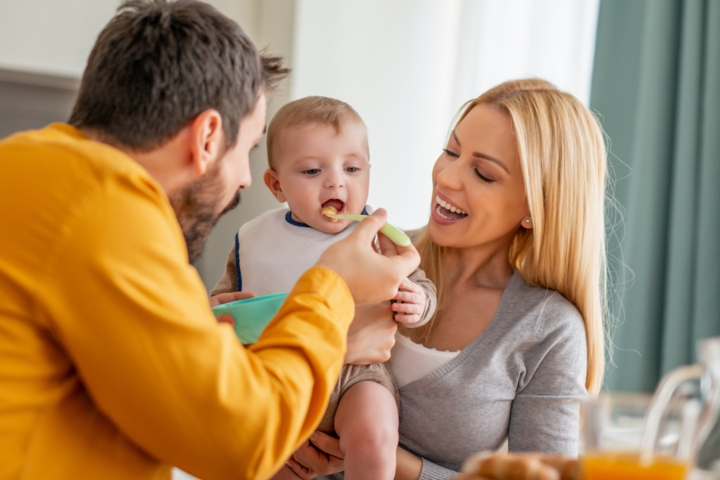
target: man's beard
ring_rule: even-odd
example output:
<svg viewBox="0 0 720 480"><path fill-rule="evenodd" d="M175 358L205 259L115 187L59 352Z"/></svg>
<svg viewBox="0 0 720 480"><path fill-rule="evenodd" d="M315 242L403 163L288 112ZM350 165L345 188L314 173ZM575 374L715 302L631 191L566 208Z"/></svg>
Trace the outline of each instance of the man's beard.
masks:
<svg viewBox="0 0 720 480"><path fill-rule="evenodd" d="M239 189L228 205L218 213L220 201L216 197L215 193L223 191L223 184L220 163L224 160L221 158L200 178L169 199L175 212L186 242L189 260L192 264L202 253L204 244L211 230L222 216L236 207L240 202L240 193Z"/></svg>

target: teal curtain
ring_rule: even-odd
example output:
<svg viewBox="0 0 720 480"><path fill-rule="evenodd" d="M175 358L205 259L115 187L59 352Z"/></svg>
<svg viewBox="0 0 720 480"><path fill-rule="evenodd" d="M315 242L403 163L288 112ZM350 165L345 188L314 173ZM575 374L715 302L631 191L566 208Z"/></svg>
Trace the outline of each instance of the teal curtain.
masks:
<svg viewBox="0 0 720 480"><path fill-rule="evenodd" d="M695 361L696 340L720 334L720 0L601 0L591 100L591 106L600 116L609 139L615 196L624 211L624 221L613 228L609 248L613 280L617 291L612 297L612 310L617 324L612 338L614 366L609 371L604 388L615 391L652 391L663 373L670 369Z"/></svg>

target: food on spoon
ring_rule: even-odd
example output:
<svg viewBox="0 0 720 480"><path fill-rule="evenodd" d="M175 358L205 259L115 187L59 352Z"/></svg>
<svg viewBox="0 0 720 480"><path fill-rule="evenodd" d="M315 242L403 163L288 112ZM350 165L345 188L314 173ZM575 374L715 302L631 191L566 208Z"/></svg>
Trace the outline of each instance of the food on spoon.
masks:
<svg viewBox="0 0 720 480"><path fill-rule="evenodd" d="M337 214L337 209L333 206L327 206L322 209L322 215L326 216L330 218L332 222L337 222L337 218L333 216Z"/></svg>
<svg viewBox="0 0 720 480"><path fill-rule="evenodd" d="M403 247L409 246L411 242L410 238L403 232L399 229L387 223L379 230L384 234L392 241L396 244ZM331 221L336 222L338 218L359 221L361 221L368 216L366 215L339 214L334 206L329 205L322 208L322 215L329 217Z"/></svg>

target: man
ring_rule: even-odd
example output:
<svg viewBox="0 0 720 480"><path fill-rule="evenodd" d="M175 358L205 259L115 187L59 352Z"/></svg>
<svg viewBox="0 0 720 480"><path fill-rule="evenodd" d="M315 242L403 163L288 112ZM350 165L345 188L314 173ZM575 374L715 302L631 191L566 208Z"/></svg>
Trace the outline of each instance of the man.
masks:
<svg viewBox="0 0 720 480"><path fill-rule="evenodd" d="M54 124L42 130L17 134L0 142L0 216L4 225L0 240L0 479L168 479L173 464L201 478L268 478L313 431L321 417L343 361L347 334L355 306L393 298L401 281L419 264L419 257L412 247L386 258L374 252L370 242L385 221L382 213L364 221L352 236L330 248L298 282L281 311L256 344L244 349L229 326L216 324L198 275L188 262L197 256L212 224L239 201L239 190L250 186L248 151L261 140L265 127L265 93L284 72L278 58L262 58L238 26L207 5L194 1L137 0L126 3L101 33L90 56L70 124Z"/></svg>

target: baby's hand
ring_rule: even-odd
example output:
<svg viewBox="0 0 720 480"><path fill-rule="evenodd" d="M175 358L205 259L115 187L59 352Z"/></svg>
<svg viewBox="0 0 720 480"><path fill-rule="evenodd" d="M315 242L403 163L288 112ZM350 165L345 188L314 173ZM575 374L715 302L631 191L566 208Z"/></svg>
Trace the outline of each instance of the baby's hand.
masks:
<svg viewBox="0 0 720 480"><path fill-rule="evenodd" d="M411 324L418 323L421 319L425 309L426 299L426 295L423 289L417 284L409 279L405 278L401 284L398 293L394 298L396 302L392 303L392 309L395 313L394 317L397 322Z"/></svg>

